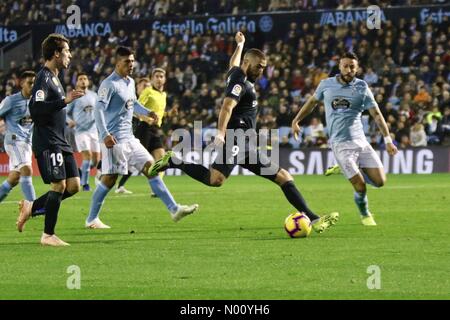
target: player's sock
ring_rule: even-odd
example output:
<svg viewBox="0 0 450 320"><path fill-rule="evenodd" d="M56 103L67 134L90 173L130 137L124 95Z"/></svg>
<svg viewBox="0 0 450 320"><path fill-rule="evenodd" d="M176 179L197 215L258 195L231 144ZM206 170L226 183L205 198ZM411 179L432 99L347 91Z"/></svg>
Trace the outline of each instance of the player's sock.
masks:
<svg viewBox="0 0 450 320"><path fill-rule="evenodd" d="M0 202L4 200L12 189L12 187L6 179L0 186Z"/></svg>
<svg viewBox="0 0 450 320"><path fill-rule="evenodd" d="M39 198L33 201L32 210L32 217L33 217L46 214L45 204L46 204L49 193L48 191L47 193L43 195ZM62 200L64 200L74 195L65 190L62 196Z"/></svg>
<svg viewBox="0 0 450 320"><path fill-rule="evenodd" d="M88 218L87 217L87 222L89 223L91 222L98 217L100 211L103 204L104 200L110 189L105 186L101 181L97 186L94 192Z"/></svg>
<svg viewBox="0 0 450 320"><path fill-rule="evenodd" d="M157 176L148 180L150 186L152 190L163 202L171 213L175 213L177 210L178 206L170 192L162 180L159 176Z"/></svg>
<svg viewBox="0 0 450 320"><path fill-rule="evenodd" d="M30 176L21 176L20 180L19 180L21 187L23 193L27 201L34 201L36 198L35 190L32 183L32 177Z"/></svg>
<svg viewBox="0 0 450 320"><path fill-rule="evenodd" d="M89 173L90 165L90 160L84 160L82 161L81 172L81 185L83 186L87 184L88 184Z"/></svg>
<svg viewBox="0 0 450 320"><path fill-rule="evenodd" d="M169 163L169 167L172 168L176 168L181 170L188 175L194 179L208 186L211 186L210 179L210 170L199 164L190 163L182 161L176 161L181 163L177 164L175 164L170 158Z"/></svg>
<svg viewBox="0 0 450 320"><path fill-rule="evenodd" d="M118 187L119 188L124 186L127 181L131 176L131 173L127 173L127 174L122 176L119 182Z"/></svg>
<svg viewBox="0 0 450 320"><path fill-rule="evenodd" d="M102 165L102 161L100 160L97 164L97 169L100 170L101 170Z"/></svg>
<svg viewBox="0 0 450 320"><path fill-rule="evenodd" d="M373 186L377 188L379 188L379 186L374 183L366 173L362 170L360 170L360 171L363 176L366 183Z"/></svg>
<svg viewBox="0 0 450 320"><path fill-rule="evenodd" d="M368 204L368 198L366 192L356 192L355 190L354 195L354 200L362 216L367 216L369 215Z"/></svg>
<svg viewBox="0 0 450 320"><path fill-rule="evenodd" d="M56 224L59 210L62 199L63 194L58 192L52 191L48 191L47 201L45 205L45 227L44 232L49 235L53 235L55 233L54 231Z"/></svg>
<svg viewBox="0 0 450 320"><path fill-rule="evenodd" d="M304 212L308 217L311 221L321 218L319 216L315 214L310 210L300 192L296 187L293 181L289 181L282 185L281 188L283 192L284 192L285 196L290 203L300 212Z"/></svg>

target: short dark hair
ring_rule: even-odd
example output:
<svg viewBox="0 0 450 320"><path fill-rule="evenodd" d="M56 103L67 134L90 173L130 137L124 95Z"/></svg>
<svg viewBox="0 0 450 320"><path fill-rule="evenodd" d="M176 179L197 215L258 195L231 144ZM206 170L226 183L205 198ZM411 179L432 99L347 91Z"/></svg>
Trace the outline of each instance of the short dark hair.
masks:
<svg viewBox="0 0 450 320"><path fill-rule="evenodd" d="M244 56L244 58L250 56L255 56L261 59L266 59L266 55L260 50L256 48L252 48L248 50L247 50Z"/></svg>
<svg viewBox="0 0 450 320"><path fill-rule="evenodd" d="M125 56L134 55L134 53L132 49L128 47L123 46L119 46L116 50L115 55L118 56L124 57Z"/></svg>
<svg viewBox="0 0 450 320"><path fill-rule="evenodd" d="M56 51L61 52L63 48L63 44L64 42L68 44L70 43L68 39L63 35L62 34L52 33L42 42L42 52L43 56L46 61L51 60L55 52Z"/></svg>
<svg viewBox="0 0 450 320"><path fill-rule="evenodd" d="M35 72L30 70L25 70L27 71L22 72L19 77L19 81L21 81L27 78L31 77L35 77L36 75L36 73Z"/></svg>
<svg viewBox="0 0 450 320"><path fill-rule="evenodd" d="M77 75L77 76L76 80L77 78L77 82L80 76L84 76L88 77L89 80L89 75L85 72L79 72Z"/></svg>
<svg viewBox="0 0 450 320"><path fill-rule="evenodd" d="M359 60L356 54L352 52L345 52L340 58L340 60L345 58L352 59L353 59L359 62Z"/></svg>

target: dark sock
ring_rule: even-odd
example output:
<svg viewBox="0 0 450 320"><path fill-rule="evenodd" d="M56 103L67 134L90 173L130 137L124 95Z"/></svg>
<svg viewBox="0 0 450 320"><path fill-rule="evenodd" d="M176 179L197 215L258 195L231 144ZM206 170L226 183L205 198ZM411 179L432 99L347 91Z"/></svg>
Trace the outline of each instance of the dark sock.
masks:
<svg viewBox="0 0 450 320"><path fill-rule="evenodd" d="M49 192L46 193L34 201L32 207L32 217L33 217L46 214L45 213L45 208L44 208L47 201L47 199Z"/></svg>
<svg viewBox="0 0 450 320"><path fill-rule="evenodd" d="M45 215L46 211L45 210L45 204L46 204L49 192L48 192L42 196L34 201L32 207L32 217L38 216L41 215ZM62 200L66 199L74 195L70 193L66 190L62 196Z"/></svg>
<svg viewBox="0 0 450 320"><path fill-rule="evenodd" d="M131 176L131 173L129 173L127 174L122 176L119 182L118 187L119 188L123 186L124 186L127 181Z"/></svg>
<svg viewBox="0 0 450 320"><path fill-rule="evenodd" d="M210 182L210 170L199 164L197 164L182 162L179 164L174 164L171 158L169 161L169 166L172 168L176 168L181 170L188 175L194 179L208 186L212 186Z"/></svg>
<svg viewBox="0 0 450 320"><path fill-rule="evenodd" d="M101 170L102 163L101 159L97 164L97 169L100 170Z"/></svg>
<svg viewBox="0 0 450 320"><path fill-rule="evenodd" d="M288 181L288 182L281 186L282 191L284 192L285 196L290 203L300 212L304 212L308 217L311 221L320 218L310 210L307 205L299 190L296 187L293 181Z"/></svg>
<svg viewBox="0 0 450 320"><path fill-rule="evenodd" d="M58 215L58 213L60 206L62 200L63 194L59 193L60 192L49 191L48 194L47 201L45 205L45 225L44 232L49 235L53 235L54 233Z"/></svg>

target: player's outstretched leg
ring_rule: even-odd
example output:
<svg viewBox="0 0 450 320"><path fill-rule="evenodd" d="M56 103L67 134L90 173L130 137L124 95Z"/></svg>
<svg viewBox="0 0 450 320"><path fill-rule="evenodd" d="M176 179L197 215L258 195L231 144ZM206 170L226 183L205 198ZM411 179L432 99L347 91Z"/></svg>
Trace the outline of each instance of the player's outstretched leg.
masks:
<svg viewBox="0 0 450 320"><path fill-rule="evenodd" d="M274 181L279 185L288 201L300 212L304 212L308 217L311 221L313 229L320 234L333 225L338 221L339 217L339 213L335 212L327 215L319 216L313 212L308 206L305 201L300 192L295 185L292 177L286 170L282 169L277 173Z"/></svg>
<svg viewBox="0 0 450 320"><path fill-rule="evenodd" d="M117 176L110 177L109 175L102 177L102 181L100 181L97 185L93 195L91 204L89 214L86 220L85 225L86 228L95 229L109 229L110 227L102 222L99 218L99 215L101 208L108 193L112 189L107 185L114 185L117 178Z"/></svg>
<svg viewBox="0 0 450 320"><path fill-rule="evenodd" d="M171 214L172 220L175 222L177 222L186 216L191 214L195 212L198 208L198 204L188 205L181 205L176 203L172 195L161 178L156 170L156 176L151 176L149 175L151 164L151 162L147 162L144 167L143 172L148 178L148 182L152 191L156 194L159 199L163 202ZM161 160L167 162L173 152L168 152L169 156L165 155ZM164 166L168 166L165 163Z"/></svg>

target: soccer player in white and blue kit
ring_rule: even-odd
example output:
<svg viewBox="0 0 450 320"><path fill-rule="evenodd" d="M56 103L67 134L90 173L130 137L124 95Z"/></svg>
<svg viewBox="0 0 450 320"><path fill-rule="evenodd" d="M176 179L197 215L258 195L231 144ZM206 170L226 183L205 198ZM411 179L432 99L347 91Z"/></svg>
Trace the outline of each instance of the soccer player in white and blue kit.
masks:
<svg viewBox="0 0 450 320"><path fill-rule="evenodd" d="M133 113L138 113L145 117L149 115L149 111L140 104L137 100L134 80L129 76L133 73L134 61L134 53L128 47L118 47L115 56L116 63L114 72L101 83L98 94L98 100L95 107L95 119L101 141L102 163L102 177L93 195L90 211L86 221L86 228L92 228L105 229L110 227L100 221L98 217L101 207L107 194L114 185L119 175L127 174L129 169L134 168L138 171L144 173L148 179L149 184L152 190L166 206L175 222L192 213L198 208L197 204L187 206L177 204L162 180L159 176L149 177L147 172L154 160L150 154L134 136L132 132L132 121Z"/></svg>
<svg viewBox="0 0 450 320"><path fill-rule="evenodd" d="M21 188L25 198L29 201L33 201L36 197L34 188L32 184L32 160L31 139L33 126L28 106L32 92L34 81L36 76L33 71L25 71L20 76L20 83L21 91L5 98L0 104L0 117L4 119L6 124L5 147L7 153L9 157L9 173L8 177L0 186L0 203L4 200L12 189L20 182Z"/></svg>
<svg viewBox="0 0 450 320"><path fill-rule="evenodd" d="M78 151L82 153L81 178L80 182L84 191L90 191L89 180L89 173L91 169L96 167L100 156L100 148L97 129L95 124L94 109L97 99L97 94L89 89L89 79L86 73L81 72L77 76L76 88L85 93L83 97L75 100L67 106L67 116L69 126L74 128L75 132L75 140Z"/></svg>
<svg viewBox="0 0 450 320"><path fill-rule="evenodd" d="M362 224L366 226L375 226L376 223L368 208L368 201L366 187L366 182L376 187L382 187L386 181L386 176L380 159L366 139L361 120L361 113L367 109L374 119L383 136L388 154L393 155L397 154L397 149L393 143L388 128L373 94L365 81L355 77L359 67L357 56L349 51L341 57L339 64L340 74L321 81L313 96L310 97L292 122L292 131L296 137L300 132L299 123L314 109L318 102L323 101L325 107L327 127L331 146L337 162L343 173L353 186L354 190L354 200L360 212Z"/></svg>

